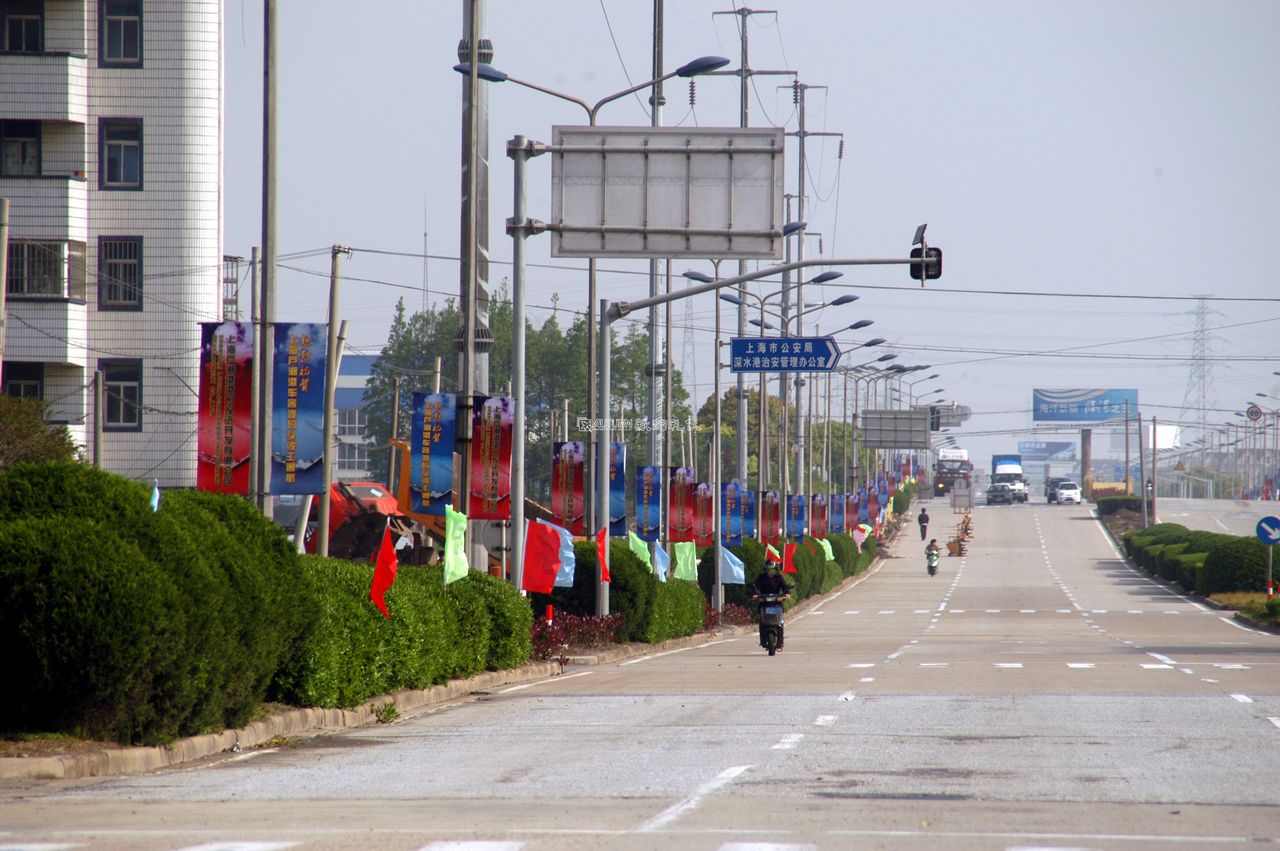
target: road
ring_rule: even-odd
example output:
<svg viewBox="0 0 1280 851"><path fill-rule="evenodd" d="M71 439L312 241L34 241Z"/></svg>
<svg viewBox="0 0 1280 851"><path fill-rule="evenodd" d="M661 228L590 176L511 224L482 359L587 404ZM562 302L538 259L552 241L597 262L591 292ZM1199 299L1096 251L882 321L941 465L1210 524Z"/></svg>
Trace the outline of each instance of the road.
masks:
<svg viewBox="0 0 1280 851"><path fill-rule="evenodd" d="M401 722L144 775L83 782L30 783L0 793L0 846L88 848L427 848L481 851L674 848L713 851L808 849L1210 848L1278 844L1280 791L1273 772L1280 747L1280 637L1247 629L1224 614L1151 582L1126 567L1085 507L1033 505L976 507L976 535L964 557L944 557L938 577L929 577L912 527L874 572L788 622L786 650L769 659L748 635L602 666L569 668L563 676L477 696ZM942 537L952 516L936 505L930 534Z"/></svg>
<svg viewBox="0 0 1280 851"><path fill-rule="evenodd" d="M1233 500L1220 499L1216 500L1160 498L1157 502L1157 517L1160 522L1178 523L1192 529L1204 530L1251 537L1255 535L1257 522L1265 516L1280 516L1280 503L1263 501Z"/></svg>

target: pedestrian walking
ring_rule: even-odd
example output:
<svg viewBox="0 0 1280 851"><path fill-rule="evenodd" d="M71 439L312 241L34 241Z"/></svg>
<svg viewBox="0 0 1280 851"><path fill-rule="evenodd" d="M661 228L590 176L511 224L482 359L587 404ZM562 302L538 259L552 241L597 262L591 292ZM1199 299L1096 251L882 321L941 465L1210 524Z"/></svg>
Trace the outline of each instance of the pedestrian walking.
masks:
<svg viewBox="0 0 1280 851"><path fill-rule="evenodd" d="M921 540L925 540L927 536L927 529L929 521L929 517L925 509L922 506L918 517L918 521L920 528Z"/></svg>

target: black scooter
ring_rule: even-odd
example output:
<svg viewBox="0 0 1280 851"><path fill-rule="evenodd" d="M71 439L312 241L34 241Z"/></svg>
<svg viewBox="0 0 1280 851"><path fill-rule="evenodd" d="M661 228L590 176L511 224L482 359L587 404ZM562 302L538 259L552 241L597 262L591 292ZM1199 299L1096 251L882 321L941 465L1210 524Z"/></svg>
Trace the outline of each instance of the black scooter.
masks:
<svg viewBox="0 0 1280 851"><path fill-rule="evenodd" d="M926 555L927 559L927 569L930 576L936 575L938 568L940 553L936 550L928 550Z"/></svg>
<svg viewBox="0 0 1280 851"><path fill-rule="evenodd" d="M773 656L782 643L784 622L783 603L784 597L779 595L762 595L756 598L760 605L760 645L767 650L769 656Z"/></svg>

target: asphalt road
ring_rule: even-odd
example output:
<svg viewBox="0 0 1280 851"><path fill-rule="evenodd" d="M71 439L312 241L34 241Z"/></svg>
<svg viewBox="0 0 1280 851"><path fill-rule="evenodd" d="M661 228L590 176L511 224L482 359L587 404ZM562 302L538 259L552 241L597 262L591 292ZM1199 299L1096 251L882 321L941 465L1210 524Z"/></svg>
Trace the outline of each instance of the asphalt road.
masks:
<svg viewBox="0 0 1280 851"><path fill-rule="evenodd" d="M1280 503L1267 501L1182 499L1160 498L1157 502L1157 519L1161 522L1179 523L1191 529L1204 530L1236 535L1255 536L1257 522L1267 516L1280 516Z"/></svg>
<svg viewBox="0 0 1280 851"><path fill-rule="evenodd" d="M1280 748L1280 637L1247 629L1224 613L1178 595L1128 569L1085 507L1032 505L975 508L976 535L965 557L944 557L938 577L928 577L914 527L907 530L875 572L788 622L786 650L770 659L749 635L608 665L572 668L557 678L498 690L388 725L306 741L297 747L247 752L153 774L93 781L32 783L0 793L0 848L309 849L363 847L471 851L676 848L715 851L818 849L1208 848L1280 844L1280 789L1274 771ZM936 504L930 533L941 538L952 517Z"/></svg>

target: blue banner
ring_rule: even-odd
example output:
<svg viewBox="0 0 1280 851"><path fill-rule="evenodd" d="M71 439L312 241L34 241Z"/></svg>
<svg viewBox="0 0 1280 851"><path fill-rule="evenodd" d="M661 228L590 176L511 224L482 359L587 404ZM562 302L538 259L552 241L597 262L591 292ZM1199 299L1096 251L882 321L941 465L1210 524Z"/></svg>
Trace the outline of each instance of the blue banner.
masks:
<svg viewBox="0 0 1280 851"><path fill-rule="evenodd" d="M802 494L792 494L787 496L786 527L786 537L797 544L803 542L805 528L807 501L806 496Z"/></svg>
<svg viewBox="0 0 1280 851"><path fill-rule="evenodd" d="M756 492L744 488L743 493L743 514L744 522L743 535L747 538L755 538L757 533Z"/></svg>
<svg viewBox="0 0 1280 851"><path fill-rule="evenodd" d="M1138 393L1136 389L1033 389L1033 422L1057 422L1084 423L1123 419L1126 414L1126 402L1130 417L1138 414Z"/></svg>
<svg viewBox="0 0 1280 851"><path fill-rule="evenodd" d="M626 537L628 533L626 509L625 466L625 443L612 441L610 447L609 535L613 537Z"/></svg>
<svg viewBox="0 0 1280 851"><path fill-rule="evenodd" d="M655 466L645 466L637 469L636 503L637 507L637 534L643 541L659 541L661 529L661 469Z"/></svg>
<svg viewBox="0 0 1280 851"><path fill-rule="evenodd" d="M275 494L319 494L323 492L324 468L323 414L325 394L327 324L288 324L273 324L274 339L271 492Z"/></svg>
<svg viewBox="0 0 1280 851"><path fill-rule="evenodd" d="M741 546L743 537L743 525L742 502L743 489L738 481L734 481L722 483L722 489L720 505L720 527L722 531L723 545L728 546Z"/></svg>
<svg viewBox="0 0 1280 851"><path fill-rule="evenodd" d="M865 524L870 522L869 509L869 496L868 489L864 487L860 489L857 495L857 514L858 522Z"/></svg>
<svg viewBox="0 0 1280 851"><path fill-rule="evenodd" d="M845 533L845 518L846 494L837 494L833 496L830 506L830 510L829 531L833 534Z"/></svg>
<svg viewBox="0 0 1280 851"><path fill-rule="evenodd" d="M454 460L456 425L456 397L449 393L413 393L413 421L411 433L411 476L410 483L411 507L414 512L429 515L444 516L446 506L452 506L454 501Z"/></svg>
<svg viewBox="0 0 1280 851"><path fill-rule="evenodd" d="M1060 461L1075 461L1075 441L1019 441L1017 445L1019 454L1024 462L1039 462L1055 460ZM1136 416L1136 407L1133 412Z"/></svg>

